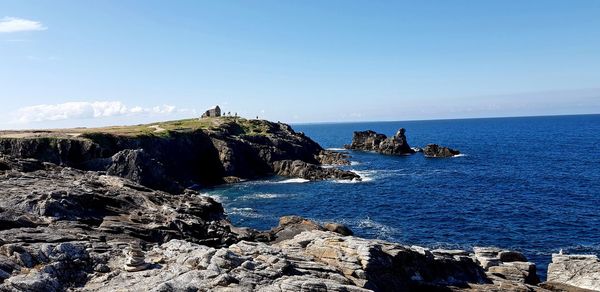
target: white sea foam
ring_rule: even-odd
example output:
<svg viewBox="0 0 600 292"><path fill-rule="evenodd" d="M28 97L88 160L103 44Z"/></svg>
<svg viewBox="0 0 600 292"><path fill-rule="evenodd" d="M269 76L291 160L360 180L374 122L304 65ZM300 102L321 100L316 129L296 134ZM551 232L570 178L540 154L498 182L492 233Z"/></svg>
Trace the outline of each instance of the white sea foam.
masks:
<svg viewBox="0 0 600 292"><path fill-rule="evenodd" d="M356 165L360 165L361 163L357 161L350 161L350 165L355 166Z"/></svg>
<svg viewBox="0 0 600 292"><path fill-rule="evenodd" d="M361 177L363 183L364 182L368 182L374 180L374 175L378 172L374 170L355 170L351 169L350 171L354 172L355 173Z"/></svg>
<svg viewBox="0 0 600 292"><path fill-rule="evenodd" d="M333 182L340 183L350 184L355 183L368 182L374 180L374 174L378 171L372 170L355 170L351 169L348 171L350 171L360 176L360 180L355 179L349 180L333 180Z"/></svg>
<svg viewBox="0 0 600 292"><path fill-rule="evenodd" d="M305 183L310 181L311 180L300 178L291 178L293 179L288 179L280 181L275 182L277 183Z"/></svg>
<svg viewBox="0 0 600 292"><path fill-rule="evenodd" d="M201 193L200 195L209 197L222 204L228 200L228 198L224 196L219 194L209 193Z"/></svg>
<svg viewBox="0 0 600 292"><path fill-rule="evenodd" d="M363 181L355 179L349 180L343 180L339 179L341 180L333 180L333 182L338 183L350 184L363 182L364 180Z"/></svg>
<svg viewBox="0 0 600 292"><path fill-rule="evenodd" d="M392 238L400 232L397 228L380 223L369 218L365 218L358 221L358 227L364 229L370 229L374 231L377 237L377 238L384 239L388 240Z"/></svg>
<svg viewBox="0 0 600 292"><path fill-rule="evenodd" d="M458 154L451 157L455 158L460 157L464 157L468 155L462 153L460 154Z"/></svg>
<svg viewBox="0 0 600 292"><path fill-rule="evenodd" d="M258 213L257 211L251 208L232 208L226 212L232 215L237 215L248 218L254 218L256 219L260 218L264 218L267 216Z"/></svg>
<svg viewBox="0 0 600 292"><path fill-rule="evenodd" d="M328 148L325 150L336 151L344 151L347 149L341 148Z"/></svg>
<svg viewBox="0 0 600 292"><path fill-rule="evenodd" d="M270 199L282 197L284 195L279 194L265 193L255 193L257 194L245 195L238 198L244 200L261 199Z"/></svg>

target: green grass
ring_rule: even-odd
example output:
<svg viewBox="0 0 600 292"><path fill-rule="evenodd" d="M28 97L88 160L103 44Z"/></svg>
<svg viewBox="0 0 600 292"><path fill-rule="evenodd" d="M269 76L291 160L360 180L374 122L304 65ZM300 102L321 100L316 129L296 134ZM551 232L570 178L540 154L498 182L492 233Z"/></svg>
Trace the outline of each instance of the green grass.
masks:
<svg viewBox="0 0 600 292"><path fill-rule="evenodd" d="M199 118L168 121L145 124L132 125L126 126L114 126L94 128L83 128L61 129L37 131L15 131L4 134L23 135L29 137L75 137L80 136L84 138L100 134L106 134L118 136L134 137L147 136L167 137L174 132L191 132L199 130L216 131L223 128L234 129L231 133L250 135L265 135L269 133L271 127L269 122L262 120L252 120L236 117L219 117L217 118Z"/></svg>
<svg viewBox="0 0 600 292"><path fill-rule="evenodd" d="M96 134L100 133L105 134L109 134L121 136L143 136L148 135L161 136L165 136L169 134L169 132L189 132L199 130L210 130L215 128L227 121L229 117L218 118L188 119L160 122L127 126L114 126L97 128L81 129L74 129L69 131L81 132L83 134Z"/></svg>

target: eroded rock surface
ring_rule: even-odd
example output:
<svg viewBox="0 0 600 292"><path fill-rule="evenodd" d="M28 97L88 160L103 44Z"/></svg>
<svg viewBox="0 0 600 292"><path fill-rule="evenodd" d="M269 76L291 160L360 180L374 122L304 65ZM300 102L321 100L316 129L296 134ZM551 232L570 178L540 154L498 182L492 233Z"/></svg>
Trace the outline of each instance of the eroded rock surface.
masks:
<svg viewBox="0 0 600 292"><path fill-rule="evenodd" d="M552 254L552 261L548 268L548 277L547 281L550 283L556 283L594 291L600 291L600 262L597 256L593 255L578 255Z"/></svg>
<svg viewBox="0 0 600 292"><path fill-rule="evenodd" d="M180 240L172 240L147 252L147 257L156 264L156 268L133 273L119 269L121 259L111 259L108 264L113 272L94 276L82 289L86 291L144 290L151 286L151 291L191 291L196 290L227 291L414 291L413 289L441 288L450 285L465 286L468 282L483 283L487 281L481 268L468 259L441 258L435 259L432 255L395 244L343 236L328 232L314 230L303 232L290 239L282 241L274 245L243 241L226 248L216 249L194 244Z"/></svg>
<svg viewBox="0 0 600 292"><path fill-rule="evenodd" d="M515 282L533 285L536 285L540 283L540 279L537 275L537 271L535 263L529 262L525 256L520 252L501 249L493 247L474 247L474 257L477 263L487 272L490 277L498 277Z"/></svg>

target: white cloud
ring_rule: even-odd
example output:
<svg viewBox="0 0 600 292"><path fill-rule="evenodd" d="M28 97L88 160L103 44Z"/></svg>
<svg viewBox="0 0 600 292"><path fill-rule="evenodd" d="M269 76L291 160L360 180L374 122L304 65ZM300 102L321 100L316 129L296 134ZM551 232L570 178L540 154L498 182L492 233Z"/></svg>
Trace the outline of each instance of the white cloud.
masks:
<svg viewBox="0 0 600 292"><path fill-rule="evenodd" d="M138 106L132 107L128 107L119 101L96 101L94 102L70 102L58 104L47 104L24 107L17 110L14 121L21 123L52 121L72 119L84 119L110 117L129 115L152 114L161 115L172 113L176 111L176 107L169 105L158 106L147 108Z"/></svg>
<svg viewBox="0 0 600 292"><path fill-rule="evenodd" d="M7 33L29 31L37 31L46 30L47 28L43 26L41 22L30 20L20 18L10 17L5 17L0 20L0 33Z"/></svg>

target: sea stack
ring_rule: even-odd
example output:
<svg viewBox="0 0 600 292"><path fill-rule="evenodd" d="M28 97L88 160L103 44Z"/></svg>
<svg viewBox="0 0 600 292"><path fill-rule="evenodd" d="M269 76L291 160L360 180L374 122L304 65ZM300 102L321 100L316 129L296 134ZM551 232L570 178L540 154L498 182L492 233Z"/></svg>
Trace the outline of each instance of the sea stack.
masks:
<svg viewBox="0 0 600 292"><path fill-rule="evenodd" d="M408 144L404 128L400 128L394 136L390 138L383 134L377 133L371 130L354 132L352 143L349 145L345 145L346 149L365 151L374 151L382 154L391 155L404 155L416 153Z"/></svg>

